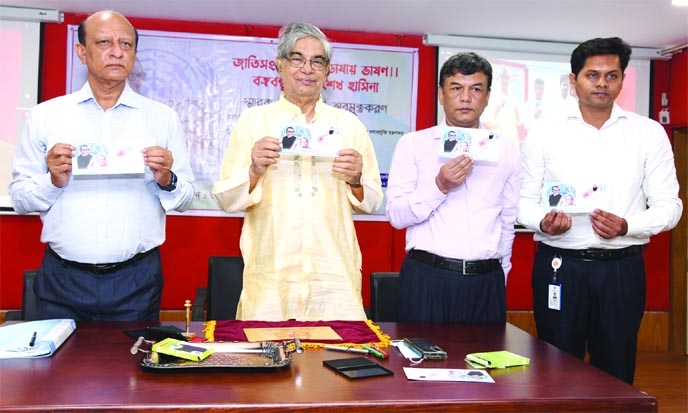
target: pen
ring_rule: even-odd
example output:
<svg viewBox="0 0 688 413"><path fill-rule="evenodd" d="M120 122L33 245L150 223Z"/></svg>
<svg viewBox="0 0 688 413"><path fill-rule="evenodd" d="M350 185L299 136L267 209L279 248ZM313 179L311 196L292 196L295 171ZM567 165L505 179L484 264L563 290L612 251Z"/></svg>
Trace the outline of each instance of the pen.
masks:
<svg viewBox="0 0 688 413"><path fill-rule="evenodd" d="M387 358L389 357L389 353L378 346L373 344L370 344L370 348L371 347L375 350L379 351L381 353Z"/></svg>
<svg viewBox="0 0 688 413"><path fill-rule="evenodd" d="M361 349L352 347L348 347L332 345L325 345L324 348L328 350L347 352L363 354L368 354L372 353L369 350L365 349Z"/></svg>
<svg viewBox="0 0 688 413"><path fill-rule="evenodd" d="M368 352L378 358L382 359L386 359L387 358L386 355L381 352L375 348L365 344L361 346L368 351L370 351Z"/></svg>
<svg viewBox="0 0 688 413"><path fill-rule="evenodd" d="M29 347L33 347L35 345L36 335L37 337L37 332L33 332L32 336L29 343Z"/></svg>

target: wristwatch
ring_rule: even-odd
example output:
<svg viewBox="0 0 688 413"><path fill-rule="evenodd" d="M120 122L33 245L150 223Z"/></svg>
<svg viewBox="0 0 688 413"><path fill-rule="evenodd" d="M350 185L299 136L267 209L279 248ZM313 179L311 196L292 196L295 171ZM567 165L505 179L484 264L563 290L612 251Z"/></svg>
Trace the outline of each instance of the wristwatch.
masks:
<svg viewBox="0 0 688 413"><path fill-rule="evenodd" d="M164 191L170 192L176 189L177 180L177 176L174 172L170 171L171 175L171 180L170 184L166 186L161 186L159 183L158 186L159 188Z"/></svg>
<svg viewBox="0 0 688 413"><path fill-rule="evenodd" d="M359 183L353 184L347 181L346 184L350 186L352 188L361 188L362 186L361 181L362 173L359 172L358 177L358 179Z"/></svg>

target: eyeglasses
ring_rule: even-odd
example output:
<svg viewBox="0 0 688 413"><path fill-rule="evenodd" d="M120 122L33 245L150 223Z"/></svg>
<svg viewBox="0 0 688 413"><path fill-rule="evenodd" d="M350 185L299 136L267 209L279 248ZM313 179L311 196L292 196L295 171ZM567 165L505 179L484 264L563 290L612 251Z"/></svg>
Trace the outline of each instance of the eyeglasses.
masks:
<svg viewBox="0 0 688 413"><path fill-rule="evenodd" d="M313 70L320 71L324 70L328 64L327 60L319 57L314 59L306 59L298 55L290 57L285 57L283 58L289 62L291 67L297 68L301 68L305 66L306 62L310 62L310 65Z"/></svg>
<svg viewBox="0 0 688 413"><path fill-rule="evenodd" d="M128 79L133 81L134 80L138 79L143 80L145 80L146 76L146 72L133 73L133 72L129 74Z"/></svg>

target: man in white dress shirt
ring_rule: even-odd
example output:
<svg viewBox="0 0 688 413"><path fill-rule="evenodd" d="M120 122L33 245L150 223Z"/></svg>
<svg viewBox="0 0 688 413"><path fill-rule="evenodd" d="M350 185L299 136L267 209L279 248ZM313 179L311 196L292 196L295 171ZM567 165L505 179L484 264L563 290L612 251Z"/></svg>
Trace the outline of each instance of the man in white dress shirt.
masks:
<svg viewBox="0 0 688 413"><path fill-rule="evenodd" d="M629 383L633 383L638 332L645 305L645 271L642 253L651 236L673 228L681 217L682 207L671 145L665 131L659 123L620 108L615 102L622 88L625 70L631 55L631 47L619 38L597 39L581 43L572 53L570 81L579 102L535 125L522 146L523 179L520 195L518 221L535 232L534 239L539 242L532 275L535 320L539 337L580 358L589 352L591 364ZM565 213L542 202L543 187L553 182L582 183L594 193L594 208L583 213Z"/></svg>
<svg viewBox="0 0 688 413"><path fill-rule="evenodd" d="M194 197L193 176L187 154L183 129L176 113L170 107L136 94L126 82L134 64L138 37L136 30L123 15L110 11L102 11L89 16L79 27L76 49L79 59L88 67L88 80L80 91L41 103L32 109L15 155L10 192L13 209L20 214L38 212L43 222L41 241L48 245L34 284L34 291L39 299L39 318L66 318L109 321L158 320L163 281L159 249L165 238L166 210L185 211ZM92 142L105 146L126 141L134 141L142 153L143 173L112 175L104 179L93 176L74 177L76 142Z"/></svg>

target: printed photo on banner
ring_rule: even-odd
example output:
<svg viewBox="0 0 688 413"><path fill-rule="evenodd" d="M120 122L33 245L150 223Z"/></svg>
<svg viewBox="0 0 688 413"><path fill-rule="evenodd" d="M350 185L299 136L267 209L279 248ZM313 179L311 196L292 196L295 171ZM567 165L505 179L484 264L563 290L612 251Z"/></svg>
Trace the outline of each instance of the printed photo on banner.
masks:
<svg viewBox="0 0 688 413"><path fill-rule="evenodd" d="M501 142L501 138L499 134L489 130L483 129L452 127L445 126L442 131L442 137L440 141L439 153L442 158L454 158L462 154L466 154L478 161L497 162L499 158L499 153Z"/></svg>
<svg viewBox="0 0 688 413"><path fill-rule="evenodd" d="M142 175L144 172L144 165L141 142L118 140L104 142L78 141L71 144L76 148L73 153L72 172L75 178L91 176L116 175Z"/></svg>
<svg viewBox="0 0 688 413"><path fill-rule="evenodd" d="M308 155L312 156L333 157L337 156L339 150L342 149L342 142L340 129L333 126L328 126L312 124L289 123L282 126L278 136L281 137L282 154Z"/></svg>
<svg viewBox="0 0 688 413"><path fill-rule="evenodd" d="M601 184L577 183L576 184L552 181L554 182L546 182L543 187L542 200L543 208L547 211L554 209L564 212L571 213L588 213L597 208L604 209L606 186Z"/></svg>

